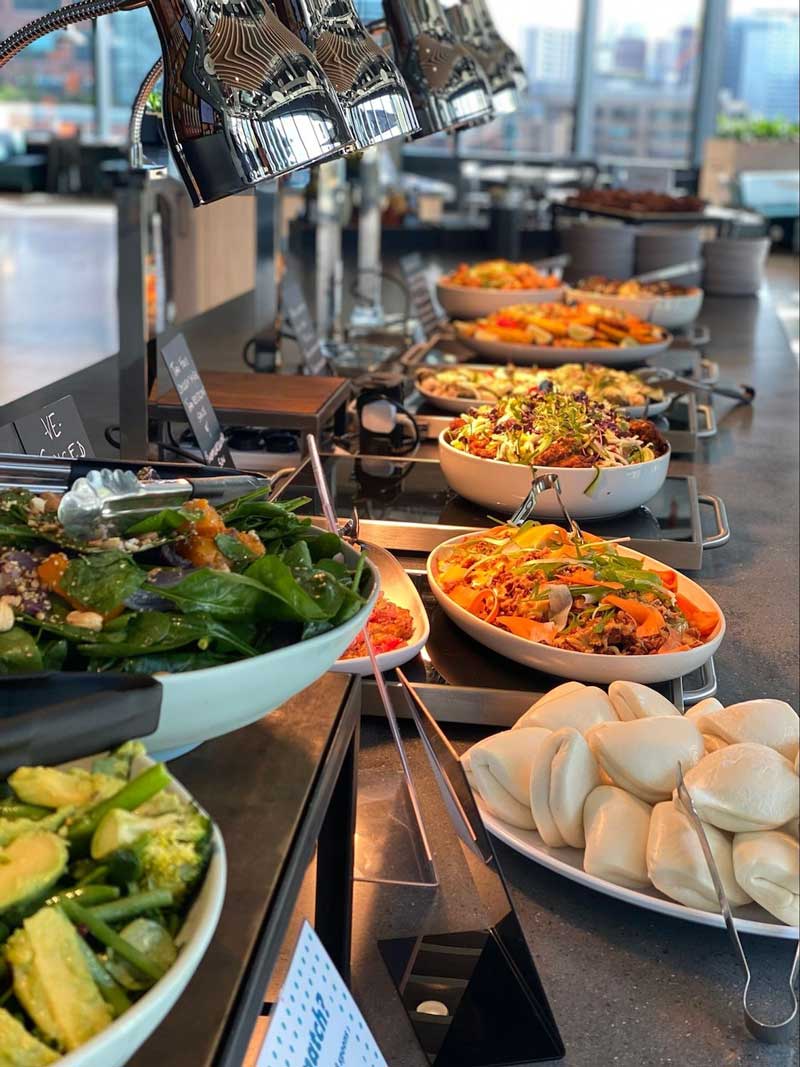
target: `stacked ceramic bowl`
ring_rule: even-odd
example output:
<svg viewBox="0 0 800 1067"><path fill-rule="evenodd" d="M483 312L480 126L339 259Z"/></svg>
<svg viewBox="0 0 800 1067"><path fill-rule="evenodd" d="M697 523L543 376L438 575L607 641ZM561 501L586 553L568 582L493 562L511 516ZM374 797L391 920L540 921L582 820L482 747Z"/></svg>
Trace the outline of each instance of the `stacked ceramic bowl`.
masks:
<svg viewBox="0 0 800 1067"><path fill-rule="evenodd" d="M571 260L567 275L572 282L593 275L600 275L612 279L627 279L633 273L634 255L634 232L632 228L613 222L598 220L587 222L575 222L561 233L562 250L570 255Z"/></svg>
<svg viewBox="0 0 800 1067"><path fill-rule="evenodd" d="M707 292L719 295L748 296L757 294L763 282L765 266L770 247L769 238L718 239L706 242L702 249L705 262L705 287Z"/></svg>
<svg viewBox="0 0 800 1067"><path fill-rule="evenodd" d="M635 233L635 271L637 275L684 263L700 260L702 255L701 233L699 229L687 229L671 226L667 227L643 227ZM690 286L698 286L703 283L700 269L669 280L675 284Z"/></svg>

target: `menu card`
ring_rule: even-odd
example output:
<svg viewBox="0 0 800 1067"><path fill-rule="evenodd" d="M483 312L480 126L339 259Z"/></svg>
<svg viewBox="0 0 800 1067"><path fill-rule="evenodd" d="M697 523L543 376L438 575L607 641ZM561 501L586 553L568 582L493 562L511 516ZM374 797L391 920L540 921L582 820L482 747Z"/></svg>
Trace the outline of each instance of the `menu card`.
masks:
<svg viewBox="0 0 800 1067"><path fill-rule="evenodd" d="M423 329L426 339L430 339L440 324L441 316L434 304L430 284L422 257L417 253L411 253L400 258L401 266L408 290L413 310Z"/></svg>
<svg viewBox="0 0 800 1067"><path fill-rule="evenodd" d="M271 1014L269 1028L257 1061L257 1067L388 1067L350 992L338 973L313 928L306 921L301 931L288 972L276 1005Z"/></svg>
<svg viewBox="0 0 800 1067"><path fill-rule="evenodd" d="M296 276L292 273L287 273L282 284L283 313L300 349L304 373L311 375L323 374L327 365L321 342L302 288Z"/></svg>
<svg viewBox="0 0 800 1067"><path fill-rule="evenodd" d="M161 352L189 424L194 434L205 463L211 466L231 468L235 466L221 427L184 336L180 333L162 348Z"/></svg>
<svg viewBox="0 0 800 1067"><path fill-rule="evenodd" d="M87 431L84 426L73 397L68 395L42 407L38 412L15 420L14 427L26 454L69 459L80 459L94 456Z"/></svg>

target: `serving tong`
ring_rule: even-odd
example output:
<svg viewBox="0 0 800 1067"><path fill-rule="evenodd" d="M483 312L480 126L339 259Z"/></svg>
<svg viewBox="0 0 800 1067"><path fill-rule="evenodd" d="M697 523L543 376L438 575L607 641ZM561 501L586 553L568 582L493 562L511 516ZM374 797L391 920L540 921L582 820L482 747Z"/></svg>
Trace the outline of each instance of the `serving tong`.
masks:
<svg viewBox="0 0 800 1067"><path fill-rule="evenodd" d="M729 901L702 823L685 782L681 762L677 766L677 792L684 810L691 822L699 840L718 899L727 930L745 976L745 983L742 998L745 1025L752 1036L762 1043L777 1044L794 1039L797 1033L798 997L795 988L800 967L800 942L796 950L789 978L789 990L793 1006L791 1014L778 1023L766 1023L754 1016L748 1004L752 975L734 920Z"/></svg>
<svg viewBox="0 0 800 1067"><path fill-rule="evenodd" d="M141 519L165 509L179 507L191 499L204 498L214 505L222 504L255 489L271 486L269 480L245 474L163 480L142 480L131 470L92 469L85 477L78 478L60 500L58 518L67 533L76 538L84 539L122 534Z"/></svg>
<svg viewBox="0 0 800 1067"><path fill-rule="evenodd" d="M751 404L757 395L753 387L743 384L737 386L705 381L695 381L681 376L667 368L653 367L645 367L635 373L645 384L657 386L667 393L682 395L689 393L704 396L717 395L732 399L743 404Z"/></svg>
<svg viewBox="0 0 800 1067"><path fill-rule="evenodd" d="M585 540L582 530L571 516L563 499L558 475L552 474L537 475L536 468L531 468L531 489L525 500L509 520L509 525L520 526L530 518L540 495L544 492L552 490L555 494L565 520L576 544L584 544Z"/></svg>

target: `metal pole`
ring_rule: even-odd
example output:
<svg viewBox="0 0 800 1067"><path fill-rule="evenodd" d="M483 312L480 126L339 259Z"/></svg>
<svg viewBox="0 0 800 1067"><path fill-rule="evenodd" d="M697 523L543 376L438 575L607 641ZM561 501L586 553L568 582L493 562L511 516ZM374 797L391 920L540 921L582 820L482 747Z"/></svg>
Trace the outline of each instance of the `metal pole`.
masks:
<svg viewBox="0 0 800 1067"><path fill-rule="evenodd" d="M700 65L695 100L691 153L691 162L698 167L702 164L705 141L714 135L716 128L719 91L722 75L725 35L728 13L728 0L706 0L703 13L700 53Z"/></svg>
<svg viewBox="0 0 800 1067"><path fill-rule="evenodd" d="M325 340L340 339L342 323L336 319L341 306L342 230L343 201L346 194L346 163L341 159L320 165L318 172L316 250L316 306L317 326L320 336Z"/></svg>
<svg viewBox="0 0 800 1067"><path fill-rule="evenodd" d="M98 140L107 140L111 134L112 85L111 76L111 45L112 27L106 18L95 19L93 26L93 49L95 84L95 120L96 136Z"/></svg>
<svg viewBox="0 0 800 1067"><path fill-rule="evenodd" d="M148 242L150 192L147 181L132 175L128 184L117 191L118 225L118 274L117 291L119 334L119 392L120 454L122 459L147 459L149 446L148 423L148 392L150 386L148 360L148 332L146 286L146 261Z"/></svg>
<svg viewBox="0 0 800 1067"><path fill-rule="evenodd" d="M360 187L358 245L358 291L364 303L354 309L352 322L354 326L380 326L385 321L381 301L381 203L380 162L381 147L371 147L364 152L360 164Z"/></svg>
<svg viewBox="0 0 800 1067"><path fill-rule="evenodd" d="M599 16L599 0L582 0L580 11L580 31L578 41L576 80L576 103L573 136L573 154L580 159L590 158L594 155L595 69L595 56Z"/></svg>

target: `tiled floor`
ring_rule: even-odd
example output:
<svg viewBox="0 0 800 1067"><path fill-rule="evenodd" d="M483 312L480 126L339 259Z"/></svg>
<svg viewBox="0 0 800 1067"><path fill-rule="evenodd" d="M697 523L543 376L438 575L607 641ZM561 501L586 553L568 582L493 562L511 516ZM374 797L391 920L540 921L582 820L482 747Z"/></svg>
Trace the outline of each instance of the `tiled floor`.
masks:
<svg viewBox="0 0 800 1067"><path fill-rule="evenodd" d="M116 294L116 232L113 206L34 195L0 197L0 406L93 363L117 350ZM769 285L796 354L800 351L800 305L798 301L798 257L781 252L770 259Z"/></svg>

